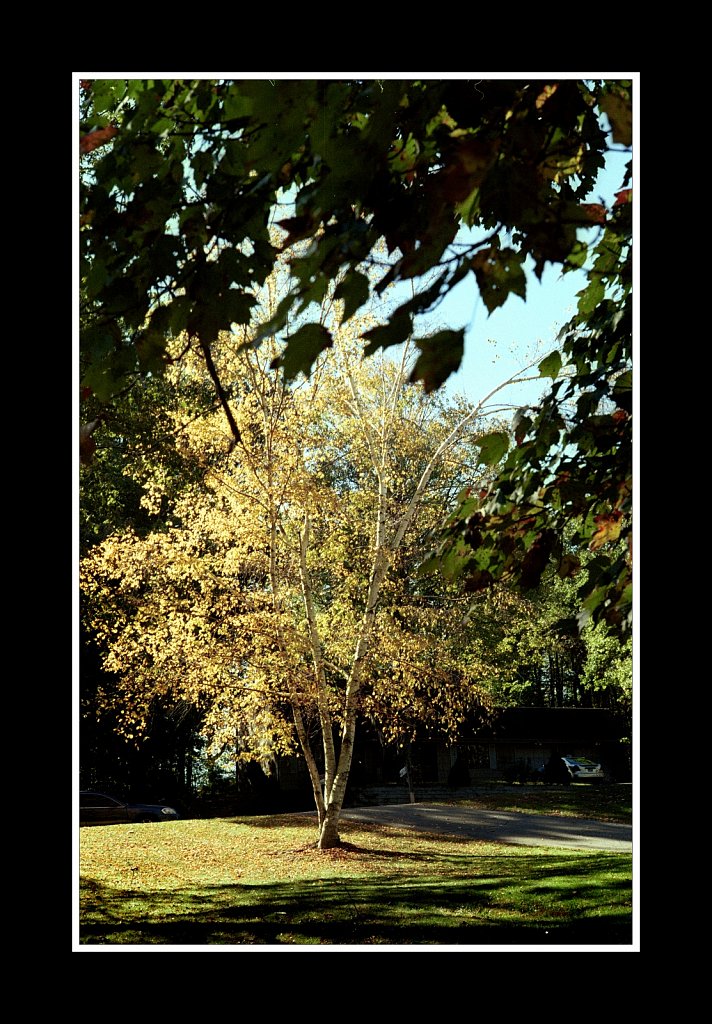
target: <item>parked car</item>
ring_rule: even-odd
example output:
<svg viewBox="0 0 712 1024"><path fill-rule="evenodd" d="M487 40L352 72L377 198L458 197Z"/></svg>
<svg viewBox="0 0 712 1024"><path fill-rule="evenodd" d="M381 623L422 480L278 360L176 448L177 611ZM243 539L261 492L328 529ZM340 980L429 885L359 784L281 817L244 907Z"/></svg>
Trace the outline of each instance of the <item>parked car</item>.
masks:
<svg viewBox="0 0 712 1024"><path fill-rule="evenodd" d="M562 759L573 781L603 781L606 777L601 765L585 757L580 757L564 756Z"/></svg>
<svg viewBox="0 0 712 1024"><path fill-rule="evenodd" d="M177 811L172 807L160 804L148 804L123 802L111 796L93 791L81 791L79 801L80 825L103 825L127 823L154 822L176 820L179 816Z"/></svg>
<svg viewBox="0 0 712 1024"><path fill-rule="evenodd" d="M538 781L548 785L562 785L567 786L571 784L572 778L564 759L553 752L547 762L534 770L533 775L534 781Z"/></svg>

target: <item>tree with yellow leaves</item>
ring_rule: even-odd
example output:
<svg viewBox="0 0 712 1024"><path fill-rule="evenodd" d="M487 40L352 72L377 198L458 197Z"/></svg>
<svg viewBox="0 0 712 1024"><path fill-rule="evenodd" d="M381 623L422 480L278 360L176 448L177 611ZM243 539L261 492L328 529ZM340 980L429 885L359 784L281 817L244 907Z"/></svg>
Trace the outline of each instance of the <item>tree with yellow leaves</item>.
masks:
<svg viewBox="0 0 712 1024"><path fill-rule="evenodd" d="M385 357L364 360L359 338L366 325L354 323L336 332L334 348L319 357L308 379L290 380L281 363L283 351L273 337L254 347L247 334L222 335L213 357L221 379L235 382L227 399L241 441L225 423L224 409L199 417L188 415L179 401L170 410L178 452L193 471L193 481L177 492L169 511L145 537L128 529L111 535L89 552L81 567L87 615L105 653L105 668L118 677L124 734L141 734L156 696L172 695L203 710L205 729L216 748L232 747L237 758L268 761L279 754L301 752L308 769L318 816L320 849L339 845L338 825L351 766L358 719L372 720L389 741L410 737L419 723L451 734L486 697L485 685L493 671L473 618L453 585L417 575L430 532L441 523L443 511L465 486L484 486L499 434L487 426L487 399L475 407L425 393L421 383L409 384L411 348L403 346L400 361ZM176 364L172 383L175 395L206 373L199 353ZM146 507L165 509L165 490L158 462L153 475L141 469ZM275 302L274 285L264 304Z"/></svg>

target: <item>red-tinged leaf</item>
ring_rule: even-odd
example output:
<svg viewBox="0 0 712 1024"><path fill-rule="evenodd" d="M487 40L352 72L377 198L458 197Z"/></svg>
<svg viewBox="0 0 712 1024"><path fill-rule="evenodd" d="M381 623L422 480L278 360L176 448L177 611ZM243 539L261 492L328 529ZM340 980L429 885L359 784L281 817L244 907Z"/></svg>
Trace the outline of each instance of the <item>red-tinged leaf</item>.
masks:
<svg viewBox="0 0 712 1024"><path fill-rule="evenodd" d="M603 224L606 219L606 208L601 204L580 204L579 208L584 220L594 223Z"/></svg>
<svg viewBox="0 0 712 1024"><path fill-rule="evenodd" d="M594 517L594 521L597 525L597 529L594 533L589 546L591 550L596 550L609 541L614 541L618 539L621 530L623 513L617 509L608 514L602 514Z"/></svg>
<svg viewBox="0 0 712 1024"><path fill-rule="evenodd" d="M494 578L488 570L474 570L465 578L464 585L465 591L472 593L480 591L494 585Z"/></svg>
<svg viewBox="0 0 712 1024"><path fill-rule="evenodd" d="M92 151L111 139L119 132L115 126L110 125L96 130L80 137L80 154L86 154Z"/></svg>
<svg viewBox="0 0 712 1024"><path fill-rule="evenodd" d="M80 438L80 464L84 466L88 466L92 463L96 449L96 443L92 437Z"/></svg>
<svg viewBox="0 0 712 1024"><path fill-rule="evenodd" d="M79 433L80 457L80 463L87 466L91 464L96 450L96 443L92 435L99 424L100 420L96 419L88 423L81 423Z"/></svg>
<svg viewBox="0 0 712 1024"><path fill-rule="evenodd" d="M628 188L619 191L615 193L615 205L621 205L633 202L632 201L632 188Z"/></svg>
<svg viewBox="0 0 712 1024"><path fill-rule="evenodd" d="M498 153L500 146L500 140L488 141L472 137L468 137L459 142L445 166L432 180L437 182L439 193L450 203L461 202L467 198L475 188L480 186L484 180Z"/></svg>

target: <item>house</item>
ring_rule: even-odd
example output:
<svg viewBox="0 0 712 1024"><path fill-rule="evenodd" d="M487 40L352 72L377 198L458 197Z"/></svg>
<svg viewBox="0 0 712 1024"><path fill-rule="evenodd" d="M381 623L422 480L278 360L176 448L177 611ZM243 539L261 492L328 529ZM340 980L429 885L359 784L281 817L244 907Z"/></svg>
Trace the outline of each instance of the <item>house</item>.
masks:
<svg viewBox="0 0 712 1024"><path fill-rule="evenodd" d="M489 724L481 727L471 735L465 735L450 751L452 765L459 756L465 758L471 781L509 774L515 765L534 770L544 764L552 754L584 756L601 763L616 777L630 773L630 727L624 718L606 709L576 708L545 708L525 707L502 709ZM441 767L438 781L443 781Z"/></svg>
<svg viewBox="0 0 712 1024"><path fill-rule="evenodd" d="M486 723L480 723L464 731L454 744L442 738L421 738L406 748L383 744L375 732L364 724L357 734L347 799L361 800L365 790L375 787L395 787L401 792L409 787L447 786L454 788L510 779L523 769L533 770L545 764L552 754L585 756L602 763L612 776L621 780L630 778L630 750L629 727L624 718L606 709L525 707L501 709ZM289 758L278 765L279 788L284 792L303 787L308 781L303 761Z"/></svg>

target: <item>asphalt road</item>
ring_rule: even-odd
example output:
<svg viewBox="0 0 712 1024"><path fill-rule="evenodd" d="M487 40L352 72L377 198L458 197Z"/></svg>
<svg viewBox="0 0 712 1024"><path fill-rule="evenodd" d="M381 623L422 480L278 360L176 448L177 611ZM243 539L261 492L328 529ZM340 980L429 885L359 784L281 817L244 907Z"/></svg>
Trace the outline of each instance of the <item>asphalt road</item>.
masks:
<svg viewBox="0 0 712 1024"><path fill-rule="evenodd" d="M616 852L632 852L632 826L578 818L499 811L480 810L471 808L434 806L409 803L405 804L343 809L341 817L345 819L420 831L449 834L467 838L529 846L542 846L575 849L592 849Z"/></svg>

